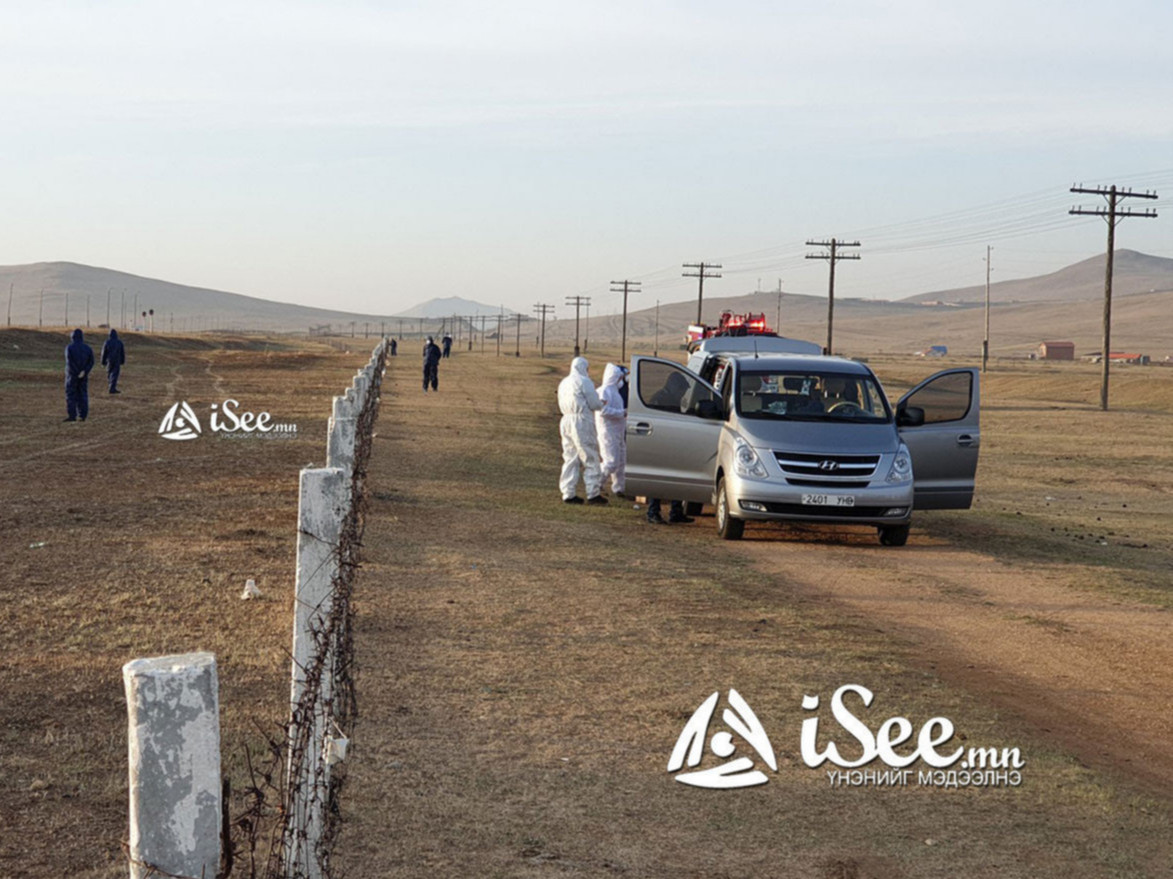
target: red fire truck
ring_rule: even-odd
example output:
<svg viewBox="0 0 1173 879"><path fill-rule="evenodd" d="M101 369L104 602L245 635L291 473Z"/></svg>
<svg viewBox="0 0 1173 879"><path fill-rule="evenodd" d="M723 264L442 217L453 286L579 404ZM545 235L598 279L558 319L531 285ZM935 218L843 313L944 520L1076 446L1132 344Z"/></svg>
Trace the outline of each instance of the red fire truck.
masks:
<svg viewBox="0 0 1173 879"><path fill-rule="evenodd" d="M689 325L686 342L690 351L702 340L716 336L776 335L775 331L768 326L765 313L755 313L735 314L729 311L724 311L717 326L697 324Z"/></svg>

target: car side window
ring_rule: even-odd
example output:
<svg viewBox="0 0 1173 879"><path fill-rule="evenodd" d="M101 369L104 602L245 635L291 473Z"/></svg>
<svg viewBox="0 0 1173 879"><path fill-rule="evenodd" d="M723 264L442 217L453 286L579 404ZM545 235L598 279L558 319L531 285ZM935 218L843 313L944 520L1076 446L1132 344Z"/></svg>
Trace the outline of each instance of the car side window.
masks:
<svg viewBox="0 0 1173 879"><path fill-rule="evenodd" d="M904 401L906 406L913 406L923 408L925 415L925 424L938 423L960 420L966 416L970 408L972 389L972 375L968 372L956 372L940 376L913 393Z"/></svg>
<svg viewBox="0 0 1173 879"><path fill-rule="evenodd" d="M641 401L647 408L679 413L690 410L702 399L713 399L713 394L695 378L678 366L655 362L643 362L639 371L638 393Z"/></svg>

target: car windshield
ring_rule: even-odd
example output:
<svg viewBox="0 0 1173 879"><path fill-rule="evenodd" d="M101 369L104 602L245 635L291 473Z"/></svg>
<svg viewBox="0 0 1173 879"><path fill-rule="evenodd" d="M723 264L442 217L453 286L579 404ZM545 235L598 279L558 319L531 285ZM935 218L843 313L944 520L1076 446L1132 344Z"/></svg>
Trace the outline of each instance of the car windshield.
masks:
<svg viewBox="0 0 1173 879"><path fill-rule="evenodd" d="M739 414L748 418L799 420L827 420L872 423L888 422L891 417L889 407L878 385L870 375L800 371L776 372L755 372L741 372L738 379L737 403Z"/></svg>

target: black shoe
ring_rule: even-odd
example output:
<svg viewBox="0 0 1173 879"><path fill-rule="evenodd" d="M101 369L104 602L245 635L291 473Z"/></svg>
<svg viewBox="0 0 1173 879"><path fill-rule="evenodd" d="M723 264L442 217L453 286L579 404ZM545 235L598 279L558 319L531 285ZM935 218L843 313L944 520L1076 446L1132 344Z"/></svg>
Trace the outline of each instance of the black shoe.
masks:
<svg viewBox="0 0 1173 879"><path fill-rule="evenodd" d="M609 503L606 497L605 497L600 494L586 500L586 504L593 505L606 505Z"/></svg>
<svg viewBox="0 0 1173 879"><path fill-rule="evenodd" d="M684 524L691 523L695 521L694 517L684 516L678 516L676 517L670 516L668 520L669 524L675 524L679 523Z"/></svg>
<svg viewBox="0 0 1173 879"><path fill-rule="evenodd" d="M122 392L116 389L114 389L109 391L110 394L119 394Z"/></svg>
<svg viewBox="0 0 1173 879"><path fill-rule="evenodd" d="M577 496L569 498L564 498L562 503L571 504L583 504L584 500Z"/></svg>
<svg viewBox="0 0 1173 879"><path fill-rule="evenodd" d="M662 525L666 525L669 523L659 515L650 515L646 517L649 524Z"/></svg>
<svg viewBox="0 0 1173 879"><path fill-rule="evenodd" d="M619 491L612 492L612 497L622 500L626 500L628 499L627 495L623 492Z"/></svg>
<svg viewBox="0 0 1173 879"><path fill-rule="evenodd" d="M75 422L77 419L74 417L68 417L64 419L63 418L63 422Z"/></svg>

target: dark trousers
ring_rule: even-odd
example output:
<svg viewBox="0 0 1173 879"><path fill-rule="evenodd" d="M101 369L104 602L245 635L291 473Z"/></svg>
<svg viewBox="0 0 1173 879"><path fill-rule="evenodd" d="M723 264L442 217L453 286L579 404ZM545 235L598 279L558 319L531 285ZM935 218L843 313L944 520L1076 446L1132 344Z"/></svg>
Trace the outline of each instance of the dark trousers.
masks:
<svg viewBox="0 0 1173 879"><path fill-rule="evenodd" d="M438 364L434 363L425 363L423 375L423 390L427 391L429 383L434 391L438 389Z"/></svg>
<svg viewBox="0 0 1173 879"><path fill-rule="evenodd" d="M647 517L650 519L661 516L661 500L657 498L649 499L647 510ZM678 519L684 516L684 513L682 501L676 500L670 501L670 510L669 519Z"/></svg>
<svg viewBox="0 0 1173 879"><path fill-rule="evenodd" d="M108 366L108 384L110 393L114 393L117 389L117 384L120 374L121 364Z"/></svg>
<svg viewBox="0 0 1173 879"><path fill-rule="evenodd" d="M65 387L67 411L69 418L80 418L84 421L88 415L88 378L66 377Z"/></svg>

